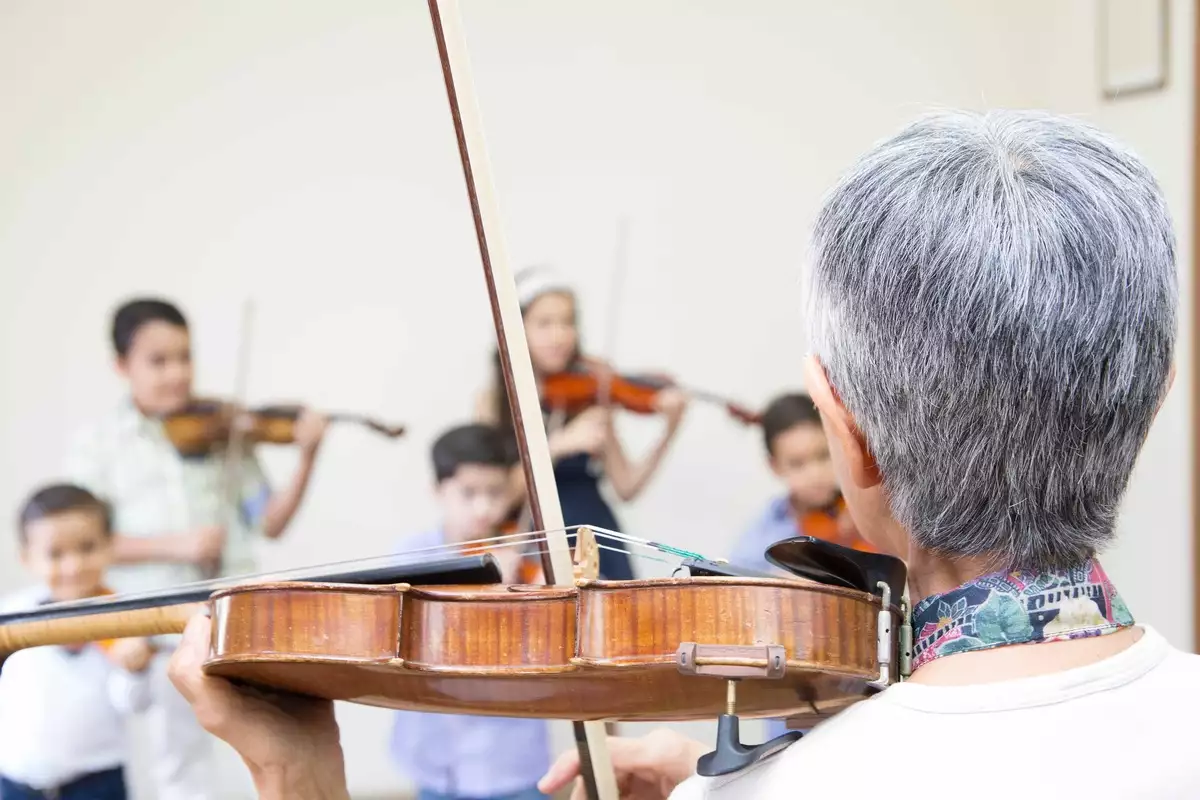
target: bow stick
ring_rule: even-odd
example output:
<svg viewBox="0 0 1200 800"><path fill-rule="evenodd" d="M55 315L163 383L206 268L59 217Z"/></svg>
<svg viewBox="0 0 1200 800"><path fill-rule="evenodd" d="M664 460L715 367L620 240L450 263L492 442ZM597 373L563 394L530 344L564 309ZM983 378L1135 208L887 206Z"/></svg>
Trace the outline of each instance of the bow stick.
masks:
<svg viewBox="0 0 1200 800"><path fill-rule="evenodd" d="M242 474L246 443L244 426L241 417L249 375L250 341L255 309L253 301L248 297L243 301L241 327L239 333L234 392L232 399L229 436L226 445L222 475L222 494L225 500L224 536L227 544L229 536L236 535L242 512ZM203 567L201 571L204 578L215 579L221 574L223 567L223 558L219 556Z"/></svg>
<svg viewBox="0 0 1200 800"><path fill-rule="evenodd" d="M437 45L496 329L502 372L514 419L514 427L529 496L529 507L536 530L547 531L547 546L542 554L543 568L548 584L573 585L573 569L536 384L527 344L515 282L508 263L500 221L500 214L473 84L457 0L428 0ZM602 722L575 722L574 729L585 784L590 800L618 800L616 782L607 750L606 732Z"/></svg>
<svg viewBox="0 0 1200 800"><path fill-rule="evenodd" d="M627 265L627 250L629 222L627 218L621 217L618 223L614 267L611 277L610 290L608 298L608 318L606 328L606 346L602 351L609 360L608 365L614 369L620 299ZM613 373L611 369L605 371L599 385L598 404L602 406L609 405L611 397L611 387Z"/></svg>

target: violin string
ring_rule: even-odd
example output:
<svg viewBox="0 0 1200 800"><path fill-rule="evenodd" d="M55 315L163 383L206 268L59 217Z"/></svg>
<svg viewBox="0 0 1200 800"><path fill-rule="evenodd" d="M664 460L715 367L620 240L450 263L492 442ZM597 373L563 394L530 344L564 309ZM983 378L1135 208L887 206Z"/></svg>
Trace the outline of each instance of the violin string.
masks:
<svg viewBox="0 0 1200 800"><path fill-rule="evenodd" d="M630 553L622 549L613 547L606 545L598 545L598 549L624 553L643 560L654 561L674 567L675 563L667 559L647 555L639 553ZM543 552L551 552L548 550L543 550L539 549L529 551L528 555L539 555Z"/></svg>
<svg viewBox="0 0 1200 800"><path fill-rule="evenodd" d="M317 566L199 581L172 587L171 591L215 591L250 583L273 581L302 581L341 569L364 569L402 565L416 566L479 547L483 552L549 543L548 531L532 531L474 540L458 544L445 544L413 549L396 554L331 562ZM631 545L660 554L665 553L685 558L704 558L698 554L614 531L590 526L574 526L558 530L566 534L587 527L597 540L609 540ZM140 592L101 596L79 600L47 604L43 610L81 610L113 603L115 600L130 601L153 598L161 594L161 589ZM641 559L671 563L656 556L615 547L597 541L597 548L614 552L622 552Z"/></svg>
<svg viewBox="0 0 1200 800"><path fill-rule="evenodd" d="M495 537L488 539L474 540L466 544L487 543L489 549L525 543L530 544L549 541L548 533L560 531L567 534L586 528L598 539L606 539L633 545L657 552L666 552L681 558L694 559L705 559L703 555L684 549L607 529L587 525L582 526L571 526L555 531L535 531ZM451 548L458 548L464 545L450 545Z"/></svg>
<svg viewBox="0 0 1200 800"><path fill-rule="evenodd" d="M439 560L446 553L436 552L425 554L420 551L402 553L325 563L320 565L279 571L258 573L232 577L192 582L171 587L168 591L172 593L188 591L218 590L235 587L249 583L302 581L309 580L334 571L343 571L399 566L418 566ZM149 590L145 591L105 595L78 600L57 602L40 606L38 610L51 611L81 610L111 604L117 601L132 601L153 599L163 594L163 590Z"/></svg>

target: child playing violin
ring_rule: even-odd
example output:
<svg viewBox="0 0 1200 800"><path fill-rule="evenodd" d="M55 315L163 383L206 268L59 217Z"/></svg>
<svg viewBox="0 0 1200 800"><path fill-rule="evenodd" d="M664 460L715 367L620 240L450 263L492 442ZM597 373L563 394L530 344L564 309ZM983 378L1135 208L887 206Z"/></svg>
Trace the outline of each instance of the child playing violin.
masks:
<svg viewBox="0 0 1200 800"><path fill-rule="evenodd" d="M326 423L322 416L305 412L296 423L296 438L300 451L300 464L284 489L272 492L254 452L247 448L236 467L237 485L232 485L230 466L221 451L191 457L180 454L165 433L163 418L187 408L193 399L193 371L189 326L182 312L173 304L155 299L133 299L119 307L112 320L111 337L118 372L128 385L128 396L102 420L79 433L67 458L67 477L104 499L112 510L114 567L109 580L118 592L160 589L210 577L257 572L253 544L256 533L271 539L282 535L306 492ZM166 679L166 656L154 663L154 708L149 716L153 732L155 778L160 798L205 799L211 795L210 741L196 722L192 711Z"/></svg>
<svg viewBox="0 0 1200 800"><path fill-rule="evenodd" d="M0 800L124 800L127 796L124 769L127 760L126 715L147 709L151 697L147 669L153 653L146 639L129 639L79 647L40 647L17 652L4 662L0 676ZM108 593L104 583L105 570L113 555L113 537L106 505L86 490L68 483L44 487L32 495L20 511L18 533L21 562L39 581L32 589L7 597L0 610L10 614L53 602L79 600Z"/></svg>
<svg viewBox="0 0 1200 800"><path fill-rule="evenodd" d="M780 395L770 403L760 417L769 467L786 488L785 494L770 501L765 510L742 536L731 555L732 563L764 570L776 569L765 559L765 551L775 542L801 535L817 537L859 550L875 552L858 534L844 506L830 459L829 448L817 409L808 395L799 393Z"/></svg>
<svg viewBox="0 0 1200 800"><path fill-rule="evenodd" d="M418 787L418 800L529 800L545 797L535 787L550 762L548 723L532 719L396 712L391 747L394 762ZM405 539L400 547L403 552L460 544L466 551L496 535L508 509L512 452L503 435L493 426L470 424L446 430L433 444L432 457L441 522L437 529ZM488 550L500 561L506 583L541 582L535 554L513 547L499 546Z"/></svg>
<svg viewBox="0 0 1200 800"><path fill-rule="evenodd" d="M547 268L528 268L515 275L533 369L543 393L543 409L547 418L549 443L565 525L569 527L585 524L620 532L619 521L600 491L600 476L605 474L614 493L621 501L631 502L645 489L664 458L678 430L689 398L679 389L667 388L656 393L653 403L666 422L660 439L641 461L630 460L614 430L610 410L597 404L561 421L544 394L545 379L570 371L606 369L603 365L582 356L578 326L578 302L573 289L562 278ZM506 392L498 367L493 387L481 395L476 410L477 419L497 426L509 437L513 437L513 422ZM617 580L634 577L629 554L616 542L607 541L601 550L599 572L602 577ZM524 477L519 468L514 468L509 510L519 509L525 500Z"/></svg>

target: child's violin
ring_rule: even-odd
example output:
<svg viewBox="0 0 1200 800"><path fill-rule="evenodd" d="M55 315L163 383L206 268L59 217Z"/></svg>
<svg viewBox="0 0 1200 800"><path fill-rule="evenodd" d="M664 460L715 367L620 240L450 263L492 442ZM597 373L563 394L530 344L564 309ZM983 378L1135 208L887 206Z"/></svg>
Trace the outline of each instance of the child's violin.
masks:
<svg viewBox="0 0 1200 800"><path fill-rule="evenodd" d="M880 552L860 537L854 525L843 497L839 495L835 501L824 508L813 510L803 515L798 521L798 534L804 536L809 536L828 541L861 552L875 553Z"/></svg>
<svg viewBox="0 0 1200 800"><path fill-rule="evenodd" d="M304 407L296 404L263 406L238 411L233 404L205 399L194 401L184 410L161 418L167 437L182 456L207 455L228 442L235 423L243 426L246 443L291 444L295 442L295 427ZM396 438L405 432L404 426L391 426L360 414L336 413L328 416L331 421L357 423L390 438Z"/></svg>
<svg viewBox="0 0 1200 800"><path fill-rule="evenodd" d="M601 365L585 362L580 367L549 376L542 383L542 402L550 408L573 415L606 400L614 405L636 414L657 414L657 403L660 391L681 386L668 376L627 376L611 373ZM760 415L720 395L688 388L687 392L693 398L723 407L734 418L745 424L758 424Z"/></svg>

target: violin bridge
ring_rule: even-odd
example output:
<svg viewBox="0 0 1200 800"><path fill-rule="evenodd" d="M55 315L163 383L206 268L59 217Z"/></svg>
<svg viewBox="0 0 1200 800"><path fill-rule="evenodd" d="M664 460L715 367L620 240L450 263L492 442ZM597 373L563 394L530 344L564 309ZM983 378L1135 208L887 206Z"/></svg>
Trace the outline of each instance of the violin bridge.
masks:
<svg viewBox="0 0 1200 800"><path fill-rule="evenodd" d="M592 530L586 526L582 526L577 530L574 560L574 577L576 581L591 580L597 579L599 575L599 548Z"/></svg>

